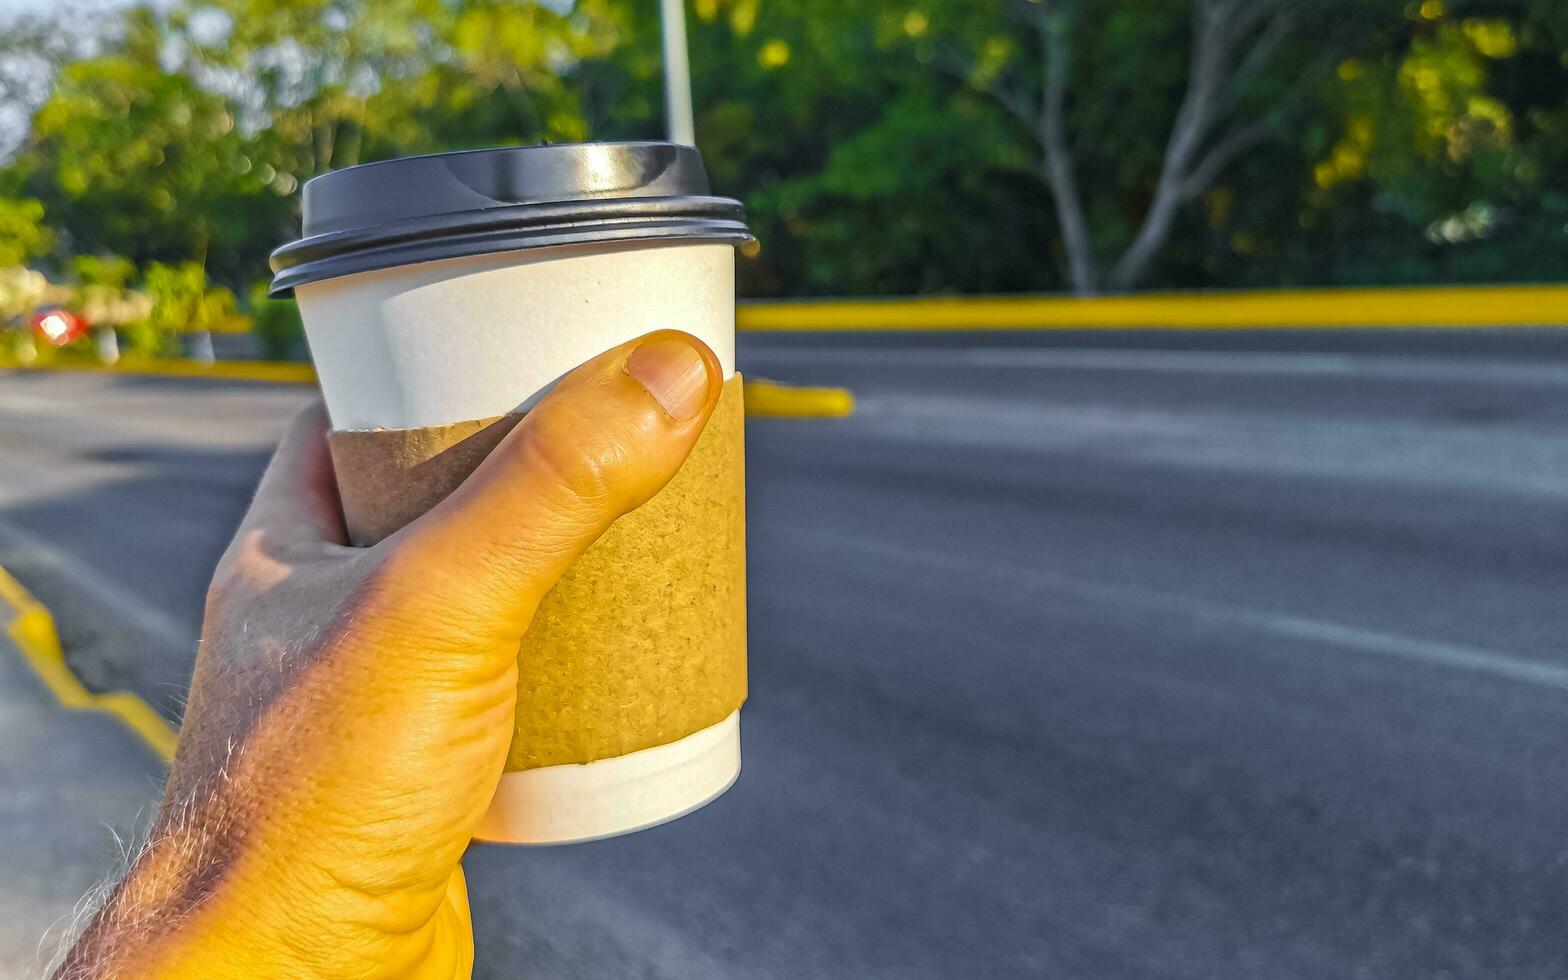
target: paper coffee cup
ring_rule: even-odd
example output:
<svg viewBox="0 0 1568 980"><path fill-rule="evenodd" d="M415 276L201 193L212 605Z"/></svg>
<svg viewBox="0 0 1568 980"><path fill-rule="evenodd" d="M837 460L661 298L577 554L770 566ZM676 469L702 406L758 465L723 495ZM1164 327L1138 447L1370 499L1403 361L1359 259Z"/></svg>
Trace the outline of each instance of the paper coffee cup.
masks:
<svg viewBox="0 0 1568 980"><path fill-rule="evenodd" d="M417 157L360 166L318 177L304 186L304 237L274 253L274 294L295 292L332 422L332 448L350 533L358 544L373 543L419 515L454 489L554 380L595 355L656 329L677 328L707 342L722 364L726 385L719 406L683 468L659 495L618 522L576 562L540 606L520 652L517 731L498 793L476 836L513 843L560 843L624 834L680 816L723 794L740 770L738 710L745 697L743 406L734 361L734 246L748 237L739 202L711 196L700 156L694 148L654 142L508 148Z"/></svg>

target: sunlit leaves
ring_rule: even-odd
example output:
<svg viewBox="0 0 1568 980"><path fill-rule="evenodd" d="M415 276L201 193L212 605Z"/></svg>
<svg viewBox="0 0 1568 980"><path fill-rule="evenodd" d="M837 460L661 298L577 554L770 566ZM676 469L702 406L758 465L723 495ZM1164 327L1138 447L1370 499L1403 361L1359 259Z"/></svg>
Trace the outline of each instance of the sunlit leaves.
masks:
<svg viewBox="0 0 1568 980"><path fill-rule="evenodd" d="M130 287L137 274L134 264L123 256L105 255L77 255L69 263L75 285L71 290L71 307L87 322L94 325L122 325L145 320L151 311L152 298L145 292Z"/></svg>
<svg viewBox="0 0 1568 980"><path fill-rule="evenodd" d="M769 41L760 48L757 55L758 65L767 70L781 68L789 62L792 51L789 43L781 39L774 39Z"/></svg>
<svg viewBox="0 0 1568 980"><path fill-rule="evenodd" d="M44 223L44 206L35 199L0 198L0 268L19 266L48 251L54 240L53 232Z"/></svg>
<svg viewBox="0 0 1568 980"><path fill-rule="evenodd" d="M693 0L693 10L699 22L715 22L722 14L726 15L727 24L732 32L743 37L752 32L757 22L762 6L762 0ZM649 0L656 5L658 0Z"/></svg>
<svg viewBox="0 0 1568 980"><path fill-rule="evenodd" d="M244 325L234 293L225 287L211 285L203 267L194 261L171 264L152 262L145 271L145 293L148 305L146 314L141 318L122 325L121 330L130 348L151 353L173 353L177 351L179 335L194 331L226 331Z"/></svg>
<svg viewBox="0 0 1568 980"><path fill-rule="evenodd" d="M1513 55L1513 29L1503 22L1468 20L1460 24L1443 22L1429 33L1413 37L1404 50L1372 62L1346 61L1337 72L1338 98L1345 109L1342 133L1326 159L1315 164L1314 177L1318 187L1327 188L1366 177L1399 189L1395 198L1415 217L1429 196L1419 190L1433 177L1486 153L1504 153L1514 145L1515 122L1511 108L1488 92L1492 60Z"/></svg>
<svg viewBox="0 0 1568 980"><path fill-rule="evenodd" d="M169 298L198 292L178 271L191 261L242 295L267 276L266 252L296 230L298 185L320 170L409 153L540 140L653 137L664 131L657 1L648 0L164 0L110 16L105 46L58 75L17 159L0 171L0 263L24 254L62 280L112 288L68 256L119 253L141 270L115 289L136 290L158 262L162 310L221 320L223 301L204 312ZM772 294L1059 288L1060 239L1041 177L1037 122L1042 72L1041 10L1072 10L1070 79L1064 110L1094 249L1104 257L1127 245L1147 208L1191 67L1192 0L688 0L699 139L718 190L745 197L765 249L741 265L748 290ZM1181 214L1155 276L1164 285L1432 277L1432 254L1476 254L1518 239L1516 253L1465 268L1494 276L1566 268L1568 212L1568 24L1557 0L1323 0L1294 4L1302 18L1264 65L1225 94L1235 117L1265 121L1270 136ZM286 310L276 315L280 339L294 329ZM162 344L146 316L137 329Z"/></svg>
<svg viewBox="0 0 1568 980"><path fill-rule="evenodd" d="M30 313L40 305L59 299L58 291L52 289L46 277L38 271L20 265L0 267L0 318L10 319ZM9 332L0 332L1 336Z"/></svg>
<svg viewBox="0 0 1568 980"><path fill-rule="evenodd" d="M1503 59L1512 57L1517 52L1517 41L1513 27L1510 23L1504 20L1471 18L1464 21L1461 26L1465 37L1481 55L1493 59Z"/></svg>
<svg viewBox="0 0 1568 980"><path fill-rule="evenodd" d="M238 133L227 101L181 74L171 73L129 52L74 63L61 71L53 94L34 116L31 137L22 162L33 175L31 184L50 207L51 216L70 229L74 247L150 258L205 257L216 241L233 232L255 233L230 224L258 211L254 204L294 189L253 166L254 146Z"/></svg>

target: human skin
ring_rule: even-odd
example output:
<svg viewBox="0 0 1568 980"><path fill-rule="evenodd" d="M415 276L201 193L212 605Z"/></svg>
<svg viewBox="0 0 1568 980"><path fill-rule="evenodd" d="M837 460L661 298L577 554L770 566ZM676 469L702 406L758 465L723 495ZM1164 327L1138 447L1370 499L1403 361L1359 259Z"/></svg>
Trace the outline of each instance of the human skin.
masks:
<svg viewBox="0 0 1568 980"><path fill-rule="evenodd" d="M145 846L55 973L60 978L467 977L473 963L473 938L460 860L499 782L513 730L518 646L539 601L571 563L616 519L661 489L683 462L717 402L723 378L715 355L693 337L666 330L609 351L568 375L522 421L462 487L420 519L370 549L348 547L319 407L302 414L285 437L210 587L200 648L176 758Z"/></svg>

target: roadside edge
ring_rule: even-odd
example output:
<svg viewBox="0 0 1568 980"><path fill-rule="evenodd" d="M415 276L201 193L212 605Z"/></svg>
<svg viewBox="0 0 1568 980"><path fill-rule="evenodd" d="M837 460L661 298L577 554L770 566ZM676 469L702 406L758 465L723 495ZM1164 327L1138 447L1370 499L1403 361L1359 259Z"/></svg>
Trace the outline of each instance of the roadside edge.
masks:
<svg viewBox="0 0 1568 980"><path fill-rule="evenodd" d="M315 384L316 375L311 365L269 361L227 361L210 364L187 359L152 361L137 360L108 365L74 361L28 365L0 359L0 370L76 372L175 377L202 377L279 384ZM854 395L846 388L798 386L757 378L744 383L747 416L775 418L836 418L853 414L855 403Z"/></svg>
<svg viewBox="0 0 1568 980"><path fill-rule="evenodd" d="M165 762L173 759L178 733L148 702L132 692L114 691L98 694L91 692L71 670L65 659L54 620L50 612L7 571L0 566L0 626L59 705L68 710L90 710L104 712L116 718Z"/></svg>
<svg viewBox="0 0 1568 980"><path fill-rule="evenodd" d="M1092 297L1051 294L904 297L877 299L807 299L743 304L737 308L737 329L746 332L1049 330L1130 330L1386 329L1550 326L1568 324L1568 285L1400 287L1235 291L1154 292Z"/></svg>
<svg viewBox="0 0 1568 980"><path fill-rule="evenodd" d="M836 387L810 387L789 385L763 378L749 378L744 383L745 410L747 417L770 418L840 418L852 415L855 409L855 398L848 389Z"/></svg>

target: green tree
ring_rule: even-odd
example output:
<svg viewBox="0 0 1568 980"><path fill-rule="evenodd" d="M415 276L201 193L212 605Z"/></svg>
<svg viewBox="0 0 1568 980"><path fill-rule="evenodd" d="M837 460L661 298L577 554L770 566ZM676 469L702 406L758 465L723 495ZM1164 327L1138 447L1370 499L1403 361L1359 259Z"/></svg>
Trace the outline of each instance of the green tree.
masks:
<svg viewBox="0 0 1568 980"><path fill-rule="evenodd" d="M305 338L302 321L297 305L292 299L273 299L268 296L266 285L258 283L252 290L248 312L253 325L252 329L261 343L263 356L270 360L293 360L303 356Z"/></svg>
<svg viewBox="0 0 1568 980"><path fill-rule="evenodd" d="M136 274L136 268L130 260L120 256L79 255L73 257L70 264L75 284L71 292L71 303L75 310L94 326L116 327L146 319L151 312L152 299L147 293L132 289L130 285Z"/></svg>
<svg viewBox="0 0 1568 980"><path fill-rule="evenodd" d="M164 38L152 13L139 9L128 15L127 37L120 51L70 64L61 71L49 100L34 114L30 141L17 164L28 174L27 183L69 235L68 244L74 252L124 254L137 264L195 260L229 283L252 275L286 225L295 184L280 182L268 168L257 163L251 141L237 131L235 114L225 98L200 86L189 76L163 70L158 61Z"/></svg>
<svg viewBox="0 0 1568 980"><path fill-rule="evenodd" d="M1049 235L1049 201L1028 172L1028 163L1003 114L983 97L914 59L884 0L855 5L828 0L701 0L692 4L691 39L698 137L717 190L745 198L762 250L741 265L742 287L750 295L1037 289L1054 284L1055 272L1030 255L1034 243ZM664 131L657 5L620 3L619 45L609 58L584 62L574 79L595 138L651 138Z"/></svg>
<svg viewBox="0 0 1568 980"><path fill-rule="evenodd" d="M1337 249L1305 248L1330 279L1362 282L1448 278L1471 280L1563 277L1568 271L1561 244L1568 220L1568 111L1560 95L1568 81L1568 27L1558 3L1444 5L1428 2L1414 9L1401 44L1380 47L1341 63L1323 106L1328 123L1311 159L1311 180L1303 197L1303 219L1314 245L1328 234L1350 246Z"/></svg>
<svg viewBox="0 0 1568 980"><path fill-rule="evenodd" d="M53 245L54 237L53 231L43 223L45 212L43 204L35 199L0 197L0 268L24 265L33 259L48 252Z"/></svg>
<svg viewBox="0 0 1568 980"><path fill-rule="evenodd" d="M1130 289L1146 281L1177 228L1182 208L1211 190L1236 159L1264 144L1289 138L1288 123L1299 119L1345 49L1379 17L1400 6L1350 0L1300 4L1279 0L1199 0L1177 5L1159 0L1125 0L1110 9L1073 0L986 0L940 5L933 15L906 15L904 25L920 58L994 100L1013 117L1034 161L1033 171L1051 196L1064 276L1078 294Z"/></svg>
<svg viewBox="0 0 1568 980"><path fill-rule="evenodd" d="M605 54L614 40L604 0L582 0L563 13L560 4L490 0L293 0L221 0L213 4L181 4L168 16L169 32L180 40L191 64L231 84L247 121L265 137L271 166L293 180L373 159L463 145L586 139L586 128L567 79L580 59Z"/></svg>
<svg viewBox="0 0 1568 980"><path fill-rule="evenodd" d="M1568 107L1568 22L1560 0L1117 0L1091 5L1081 0L689 0L698 133L717 190L745 198L762 249L741 265L743 289L754 295L958 292L1568 277ZM196 265L241 296L267 277L267 251L297 231L299 183L322 170L405 154L528 141L655 137L663 132L657 4L644 0L174 0L98 19L90 52L76 22L32 27L50 86L15 159L0 167L0 242L58 272L71 255L122 254L140 267ZM0 41L0 117L41 97L23 81L26 47ZM246 304L283 344L286 308ZM42 202L55 240L26 238L42 224L27 201Z"/></svg>
<svg viewBox="0 0 1568 980"><path fill-rule="evenodd" d="M917 6L875 0L858 4L697 2L694 39L701 142L720 186L745 195L765 247L745 279L757 293L869 292L1211 285L1563 276L1563 116L1568 21L1559 0L1458 4L1339 0L1317 3L1126 0L1091 7L1067 1L930 0ZM1377 102L1377 160L1328 188L1319 181L1322 165L1366 131L1352 102ZM657 83L657 57L646 34L616 60L647 67L646 83ZM659 110L633 99L632 124L656 130Z"/></svg>
<svg viewBox="0 0 1568 980"><path fill-rule="evenodd" d="M113 24L113 18L94 16L72 0L59 0L47 6L7 17L0 32L0 155L9 154L26 141L32 112L47 98L57 73L63 65L83 57L103 40L102 33Z"/></svg>
<svg viewBox="0 0 1568 980"><path fill-rule="evenodd" d="M227 288L210 284L204 269L196 262L186 262L175 265L153 262L145 270L145 290L152 302L145 318L127 325L124 332L131 349L158 355L178 354L180 335L194 332L232 329L239 316L235 294Z"/></svg>

